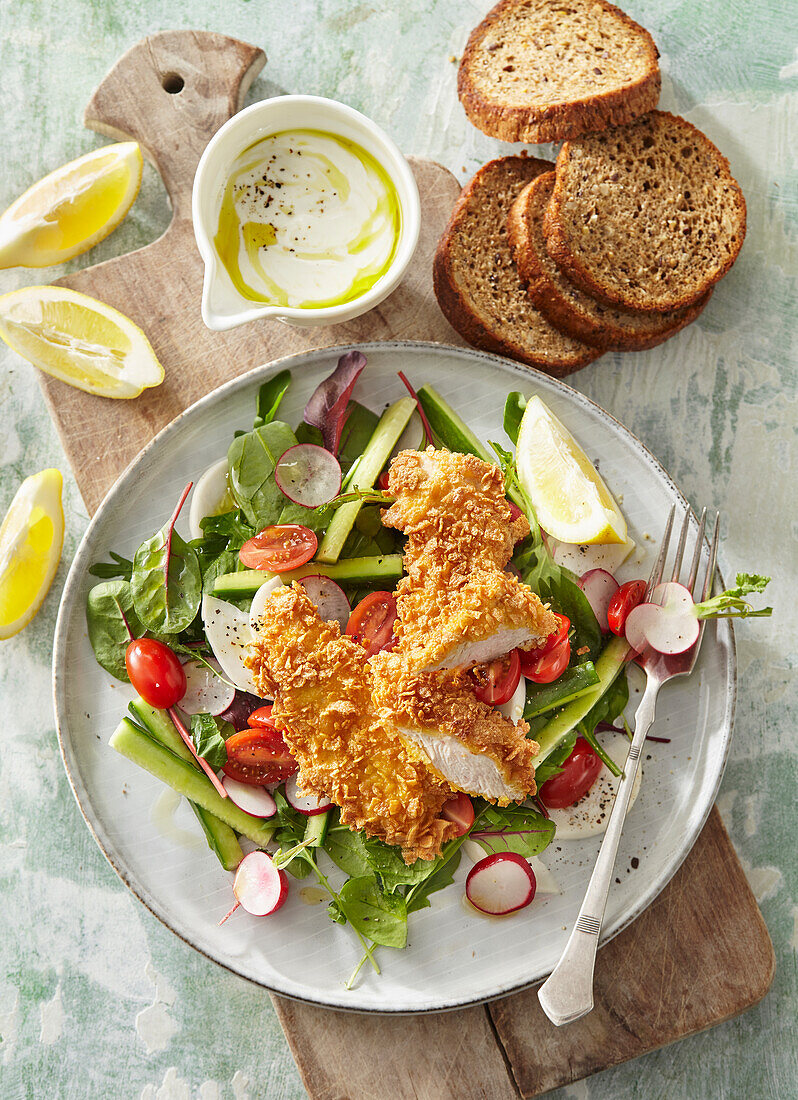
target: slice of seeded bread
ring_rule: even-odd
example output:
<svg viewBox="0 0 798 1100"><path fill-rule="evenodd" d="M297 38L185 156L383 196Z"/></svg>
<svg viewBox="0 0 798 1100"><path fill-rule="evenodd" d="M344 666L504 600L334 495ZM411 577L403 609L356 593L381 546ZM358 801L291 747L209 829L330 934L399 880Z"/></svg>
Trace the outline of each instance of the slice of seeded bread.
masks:
<svg viewBox="0 0 798 1100"><path fill-rule="evenodd" d="M458 70L458 95L471 122L487 134L505 141L542 143L558 141L628 122L656 106L660 90L658 51L649 33L606 0L502 0L471 33Z"/></svg>
<svg viewBox="0 0 798 1100"><path fill-rule="evenodd" d="M492 161L481 168L463 190L438 245L433 264L433 284L439 305L452 326L472 345L525 362L555 376L565 375L586 365L600 354L597 350L556 330L532 304L511 258L507 234L507 219L512 203L526 184L551 167L550 163L533 158L509 157Z"/></svg>
<svg viewBox="0 0 798 1100"><path fill-rule="evenodd" d="M519 273L534 304L555 327L584 342L604 350L641 350L653 347L672 336L698 316L711 295L711 289L695 304L680 310L667 313L633 313L598 302L571 284L563 275L547 253L543 231L543 220L555 183L554 171L539 176L523 189L513 204L508 220L509 243Z"/></svg>
<svg viewBox="0 0 798 1100"><path fill-rule="evenodd" d="M697 303L734 263L746 234L746 205L740 188L730 173L728 162L704 134L684 119L666 112L655 111L626 126L564 143L557 158L555 187L543 221L548 253L570 281L595 299L631 310L665 312Z"/></svg>

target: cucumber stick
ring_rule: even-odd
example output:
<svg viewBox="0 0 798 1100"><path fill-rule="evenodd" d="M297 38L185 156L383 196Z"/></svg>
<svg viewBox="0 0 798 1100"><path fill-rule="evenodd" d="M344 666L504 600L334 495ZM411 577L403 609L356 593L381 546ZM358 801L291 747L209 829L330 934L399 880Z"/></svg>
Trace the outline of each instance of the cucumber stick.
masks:
<svg viewBox="0 0 798 1100"><path fill-rule="evenodd" d="M110 746L137 765L163 781L170 787L261 847L265 846L273 835L273 827L243 811L228 798L224 799L219 795L207 777L192 764L178 756L132 723L128 718L124 718L109 740Z"/></svg>
<svg viewBox="0 0 798 1100"><path fill-rule="evenodd" d="M165 711L154 708L138 697L129 704L130 710L151 736L171 751L196 767L193 757L181 738L169 716ZM197 817L210 847L215 853L226 870L234 871L243 857L243 853L235 833L228 825L194 802L189 802Z"/></svg>
<svg viewBox="0 0 798 1100"><path fill-rule="evenodd" d="M393 404L383 414L353 473L347 487L347 491L371 489L416 408L415 400L405 396ZM323 539L316 556L317 561L323 563L333 563L337 561L362 505L361 501L356 500L343 505L337 509Z"/></svg>
<svg viewBox="0 0 798 1100"><path fill-rule="evenodd" d="M595 686L566 705L545 724L534 736L540 747L539 752L535 759L536 766L544 761L563 739L591 709L610 687L624 667L629 650L628 644L624 638L613 636L595 663L595 670L598 675L599 681Z"/></svg>
<svg viewBox="0 0 798 1100"><path fill-rule="evenodd" d="M348 558L329 564L323 564L313 561L304 566L280 575L283 582L289 584L294 580L313 575L322 575L343 583L355 583L375 581L399 581L403 571L403 560L400 554ZM238 572L221 575L215 579L212 594L220 598L237 599L254 596L263 583L273 578L275 574L260 570L243 570Z"/></svg>

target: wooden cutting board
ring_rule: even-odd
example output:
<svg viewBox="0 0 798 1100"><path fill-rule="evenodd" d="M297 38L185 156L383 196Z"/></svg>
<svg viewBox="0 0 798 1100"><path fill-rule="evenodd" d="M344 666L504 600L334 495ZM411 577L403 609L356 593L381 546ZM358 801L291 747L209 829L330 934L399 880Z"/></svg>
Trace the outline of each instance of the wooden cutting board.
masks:
<svg viewBox="0 0 798 1100"><path fill-rule="evenodd" d="M533 990L462 1011L410 1017L348 1014L273 997L274 1004L312 1100L411 1100L532 1097L715 1024L755 1004L769 989L775 960L768 933L716 809L682 868L646 913L598 953L595 1010L588 1018L558 1030L543 1016ZM454 177L441 166L422 160L412 161L423 203L420 245L403 284L378 309L348 324L322 329L297 329L264 320L221 335L205 329L200 316L202 265L194 241L190 215L192 182L198 158L211 135L241 106L246 90L266 60L260 49L214 33L180 31L153 35L129 50L96 90L85 112L86 126L117 139L137 139L162 176L173 208L173 220L161 239L135 252L68 276L59 282L106 301L133 318L145 330L166 370L166 382L133 401L113 401L88 395L41 375L43 391L88 510L93 513L116 477L154 434L194 401L228 379L271 359L311 348L379 339L418 339L462 343L438 310L431 287L431 262L435 245L460 188Z"/></svg>

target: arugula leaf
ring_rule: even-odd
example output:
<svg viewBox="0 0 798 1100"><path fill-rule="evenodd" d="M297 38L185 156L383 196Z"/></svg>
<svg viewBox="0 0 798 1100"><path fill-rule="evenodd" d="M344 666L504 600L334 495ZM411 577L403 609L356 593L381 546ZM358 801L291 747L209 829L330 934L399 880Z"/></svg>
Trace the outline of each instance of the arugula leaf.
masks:
<svg viewBox="0 0 798 1100"><path fill-rule="evenodd" d="M503 420L504 430L513 443L517 444L518 435L520 424L527 402L523 394L517 391L512 391L507 396L504 409Z"/></svg>
<svg viewBox="0 0 798 1100"><path fill-rule="evenodd" d="M765 590L771 578L756 574L738 573L736 577L736 586L726 590L717 596L695 605L694 610L699 619L712 617L719 618L728 618L765 617L773 614L771 606L757 610L743 597L754 592L759 593Z"/></svg>
<svg viewBox="0 0 798 1100"><path fill-rule="evenodd" d="M296 445L296 437L288 425L280 421L273 421L233 440L228 451L229 476L231 491L247 522L258 531L278 521L287 499L277 485L274 476L275 467L281 457L289 447Z"/></svg>
<svg viewBox="0 0 798 1100"><path fill-rule="evenodd" d="M125 682L129 682L125 662L125 652L132 636L139 637L144 633L144 629L135 611L131 586L127 580L109 580L93 587L87 597L86 616L89 640L98 663L114 677Z"/></svg>
<svg viewBox="0 0 798 1100"><path fill-rule="evenodd" d="M270 423L274 420L280 404L291 382L291 372L284 369L272 378L262 384L259 389L256 401L256 415L253 427L256 429Z"/></svg>
<svg viewBox="0 0 798 1100"><path fill-rule="evenodd" d="M398 893L383 893L374 875L350 878L341 888L338 895L338 908L356 930L375 943L400 949L405 947L407 936L407 910L404 898Z"/></svg>
<svg viewBox="0 0 798 1100"><path fill-rule="evenodd" d="M108 555L112 558L112 563L96 563L89 567L88 573L93 576L104 579L110 579L116 577L120 577L125 580L129 581L131 576L133 564L130 560L123 557L111 550Z"/></svg>
<svg viewBox="0 0 798 1100"><path fill-rule="evenodd" d="M483 812L478 828L471 832L471 838L476 841L490 854L498 852L513 852L525 857L536 855L545 849L554 837L555 824L536 811L522 806L511 805L504 808L488 805Z"/></svg>
<svg viewBox="0 0 798 1100"><path fill-rule="evenodd" d="M413 890L407 899L407 914L430 906L429 896L454 882L454 875L459 865L461 857L461 852L459 846L452 856L445 861L437 860L432 862L432 871Z"/></svg>
<svg viewBox="0 0 798 1100"><path fill-rule="evenodd" d="M222 720L220 724L215 717L207 713L198 713L190 716L190 732L193 743L198 755L206 760L214 770L218 770L226 763L228 758L225 741L234 732L232 725Z"/></svg>

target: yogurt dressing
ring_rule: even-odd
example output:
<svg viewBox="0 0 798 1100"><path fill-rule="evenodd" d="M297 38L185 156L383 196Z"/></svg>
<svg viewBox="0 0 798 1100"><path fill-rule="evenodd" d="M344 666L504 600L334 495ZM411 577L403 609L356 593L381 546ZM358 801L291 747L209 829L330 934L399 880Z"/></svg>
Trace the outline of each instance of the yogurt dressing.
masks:
<svg viewBox="0 0 798 1100"><path fill-rule="evenodd" d="M322 131L298 130L269 135L249 146L236 159L223 189L215 247L236 288L246 298L275 305L311 309L343 304L367 292L388 270L397 248L401 223L400 206L395 186L379 163L358 144Z"/></svg>

